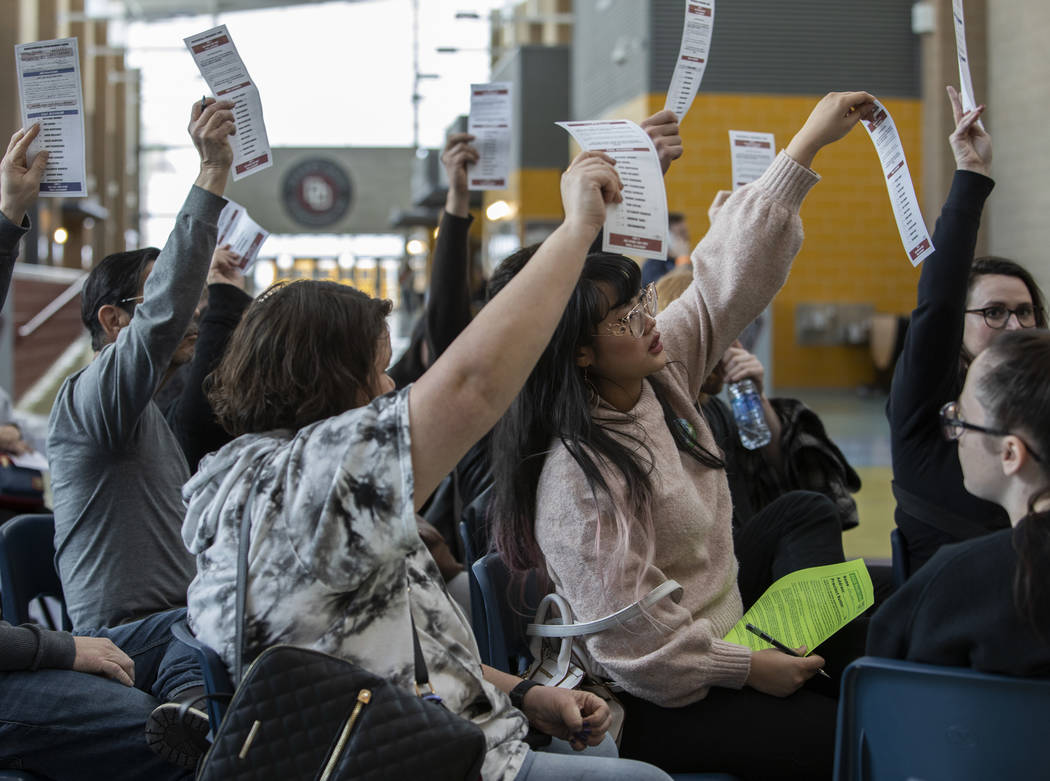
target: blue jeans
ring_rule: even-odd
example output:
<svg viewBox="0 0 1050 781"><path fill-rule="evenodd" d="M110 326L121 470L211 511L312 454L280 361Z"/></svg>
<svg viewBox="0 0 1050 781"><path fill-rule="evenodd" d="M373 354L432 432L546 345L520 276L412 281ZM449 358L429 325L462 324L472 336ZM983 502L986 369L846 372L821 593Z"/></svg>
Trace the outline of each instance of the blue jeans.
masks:
<svg viewBox="0 0 1050 781"><path fill-rule="evenodd" d="M64 779L148 779L163 781L192 778L192 774L168 763L150 751L144 739L145 722L153 708L189 688L203 684L195 652L173 638L169 627L186 616L184 608L159 613L136 622L91 633L96 636L108 637L135 662L135 687L128 687L100 676L68 670L46 670L0 673L0 767L34 771L57 781Z"/></svg>
<svg viewBox="0 0 1050 781"><path fill-rule="evenodd" d="M172 625L186 619L186 608L175 608L120 626L92 631L91 636L108 638L135 662L135 688L149 693L162 702L172 701L183 691L189 688L203 686L203 677L195 650L176 640L171 631Z"/></svg>

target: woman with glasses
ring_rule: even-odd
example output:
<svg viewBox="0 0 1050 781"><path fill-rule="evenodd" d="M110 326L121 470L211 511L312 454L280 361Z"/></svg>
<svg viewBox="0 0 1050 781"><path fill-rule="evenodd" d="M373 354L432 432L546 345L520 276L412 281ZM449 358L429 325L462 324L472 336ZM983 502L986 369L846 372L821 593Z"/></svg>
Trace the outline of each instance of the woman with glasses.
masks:
<svg viewBox="0 0 1050 781"><path fill-rule="evenodd" d="M1050 675L1050 582L1046 577L1050 556L1050 332L1028 330L1001 335L972 362L959 399L943 406L939 417L945 440L956 449L966 491L1000 508L1008 517L1009 527L979 538L944 547L877 612L871 623L868 653L937 664L973 667L982 671L1027 676Z"/></svg>
<svg viewBox="0 0 1050 781"><path fill-rule="evenodd" d="M670 772L723 771L742 777L829 778L833 755L835 701L801 686L825 663L820 657L797 658L771 649L755 652L722 639L742 616L744 579L767 586L781 574L768 557L746 557L734 550L731 498L720 452L695 402L703 381L739 332L763 310L783 283L802 239L799 205L819 177L808 168L819 149L843 136L873 108L872 95L834 92L819 103L804 126L759 180L732 193L692 255L694 281L683 295L659 314L654 288L642 288L638 263L618 255L591 253L553 337L522 390L493 432L494 495L489 511L498 550L513 570L545 569L557 591L570 602L576 621L591 621L625 608L668 580L678 581L683 591L648 607L641 616L577 642L589 671L622 686L626 714L620 755L647 760ZM837 524L834 505L817 494L802 494L804 504Z"/></svg>
<svg viewBox="0 0 1050 781"><path fill-rule="evenodd" d="M973 260L982 207L994 184L989 174L992 152L991 139L979 123L984 106L964 113L956 90L947 88L957 125L949 140L958 166L932 240L937 251L924 262L918 285L918 299L895 371L887 408L891 434L894 494L897 501L895 520L904 542L905 569L915 573L940 546L1008 527L1007 517L997 506L964 491L956 452L939 437L936 414L945 402L958 396L970 363L1002 331L1047 326L1042 294L1029 272L1010 260L989 257Z"/></svg>

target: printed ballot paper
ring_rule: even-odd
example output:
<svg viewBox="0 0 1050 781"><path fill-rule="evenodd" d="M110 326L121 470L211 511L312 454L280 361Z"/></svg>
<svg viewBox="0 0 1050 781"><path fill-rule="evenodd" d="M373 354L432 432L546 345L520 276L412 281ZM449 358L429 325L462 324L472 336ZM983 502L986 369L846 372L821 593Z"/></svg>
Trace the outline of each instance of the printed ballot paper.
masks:
<svg viewBox="0 0 1050 781"><path fill-rule="evenodd" d="M876 100L872 119L862 121L874 144L881 163L900 236L913 266L917 265L935 250L922 217L899 134L891 116L882 104Z"/></svg>
<svg viewBox="0 0 1050 781"><path fill-rule="evenodd" d="M745 629L750 622L793 650L805 645L809 653L874 603L873 585L863 559L809 568L791 573L777 580L744 615L725 637L727 641L757 650L773 646Z"/></svg>
<svg viewBox="0 0 1050 781"><path fill-rule="evenodd" d="M561 122L555 123L568 131L584 150L604 152L616 161L616 169L623 186L621 203L608 204L603 235L603 251L662 259L666 259L666 240L668 229L668 210L662 172L657 152L648 134L636 124L628 120L599 120L579 122Z"/></svg>
<svg viewBox="0 0 1050 781"><path fill-rule="evenodd" d="M220 247L227 246L241 257L240 267L244 272L253 264L262 245L270 234L253 220L252 220L243 206L227 198L227 204L218 217L216 246Z"/></svg>
<svg viewBox="0 0 1050 781"><path fill-rule="evenodd" d="M86 196L86 166L82 92L79 64L77 38L68 38L15 45L16 66L21 103L21 118L24 129L40 122L40 133L30 146L28 156L30 164L41 148L49 151L46 169L40 185L40 195L55 197Z"/></svg>
<svg viewBox="0 0 1050 781"><path fill-rule="evenodd" d="M679 54L668 90L665 109L670 110L675 114L679 122L683 120L691 105L700 86L707 63L713 29L715 5L714 0L687 0L685 7L685 18Z"/></svg>
<svg viewBox="0 0 1050 781"><path fill-rule="evenodd" d="M758 179L772 163L777 155L774 134L755 132L729 130L732 167L732 187L734 191L745 185Z"/></svg>
<svg viewBox="0 0 1050 781"><path fill-rule="evenodd" d="M512 98L513 83L509 82L471 84L471 97L468 132L475 136L474 144L479 153L478 163L469 167L468 184L470 190L506 189L511 166Z"/></svg>
<svg viewBox="0 0 1050 781"><path fill-rule="evenodd" d="M258 90L252 81L225 26L223 25L184 39L185 44L190 51L202 76L217 99L233 101L237 133L229 138L234 154L233 177L235 181L272 166L272 155L265 128L261 103Z"/></svg>
<svg viewBox="0 0 1050 781"><path fill-rule="evenodd" d="M977 107L975 99L966 44L965 23L963 0L953 0L953 14L956 43L958 66L960 78L960 88L963 111L968 112Z"/></svg>

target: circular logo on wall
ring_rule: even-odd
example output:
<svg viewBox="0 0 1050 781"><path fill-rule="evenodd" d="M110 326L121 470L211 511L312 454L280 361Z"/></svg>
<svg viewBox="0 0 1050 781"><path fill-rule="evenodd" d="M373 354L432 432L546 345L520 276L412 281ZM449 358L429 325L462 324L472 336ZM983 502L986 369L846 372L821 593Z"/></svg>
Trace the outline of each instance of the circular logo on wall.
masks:
<svg viewBox="0 0 1050 781"><path fill-rule="evenodd" d="M302 224L313 227L329 226L341 220L348 213L352 200L353 191L349 177L339 164L327 159L313 158L296 164L285 174L282 185L282 199L285 209L293 219Z"/></svg>

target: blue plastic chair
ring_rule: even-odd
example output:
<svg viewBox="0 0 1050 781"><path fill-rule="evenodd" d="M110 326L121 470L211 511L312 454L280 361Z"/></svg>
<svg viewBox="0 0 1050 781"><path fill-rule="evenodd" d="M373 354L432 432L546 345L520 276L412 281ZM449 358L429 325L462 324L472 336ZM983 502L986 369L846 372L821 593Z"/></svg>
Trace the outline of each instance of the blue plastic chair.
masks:
<svg viewBox="0 0 1050 781"><path fill-rule="evenodd" d="M207 704L210 726L210 734L213 739L226 711L228 701L233 695L235 688L224 663L216 651L198 640L192 633L185 621L180 621L172 625L172 634L180 641L194 649L198 655L203 675L207 700Z"/></svg>
<svg viewBox="0 0 1050 781"><path fill-rule="evenodd" d="M30 622L29 606L32 601L45 596L57 599L61 604L61 624L63 629L70 631L72 624L65 607L61 583L54 562L54 520L51 514L18 515L0 526L0 601L4 620L14 625Z"/></svg>
<svg viewBox="0 0 1050 781"><path fill-rule="evenodd" d="M473 567L476 558L472 545L469 529L465 521L461 521L458 526L458 531L464 551L464 561L467 567L471 613L470 618L471 626L479 651L480 657L487 665L491 656L488 644L488 632L483 597Z"/></svg>
<svg viewBox="0 0 1050 781"><path fill-rule="evenodd" d="M535 572L527 573L522 591L520 580L514 579L498 553L490 553L473 563L472 569L481 593L485 643L489 658L482 657L482 661L492 667L513 674L521 674L532 660L525 631L527 624L533 619L541 598Z"/></svg>
<svg viewBox="0 0 1050 781"><path fill-rule="evenodd" d="M890 534L892 562L892 576L894 588L898 588L903 585L910 575L910 564L906 542L903 536L898 528L894 528Z"/></svg>
<svg viewBox="0 0 1050 781"><path fill-rule="evenodd" d="M981 673L965 668L945 667L863 656L845 668L839 704L834 777L836 781L900 781L907 779L966 781L1045 777L1047 726L1047 715L1050 711L1050 680L1026 679Z"/></svg>

